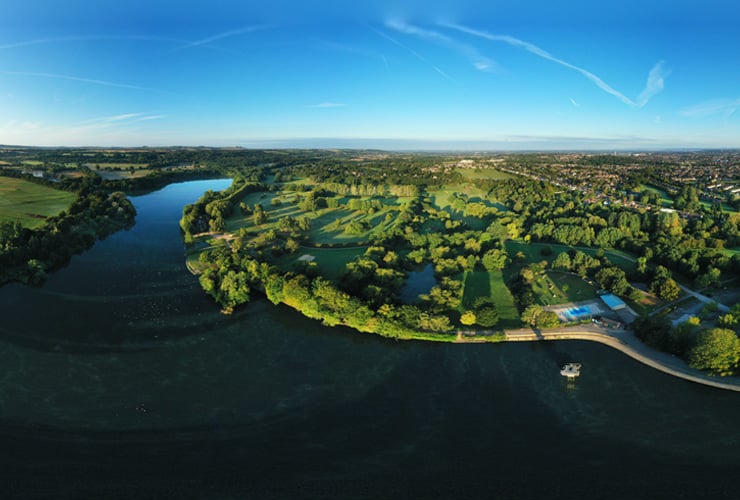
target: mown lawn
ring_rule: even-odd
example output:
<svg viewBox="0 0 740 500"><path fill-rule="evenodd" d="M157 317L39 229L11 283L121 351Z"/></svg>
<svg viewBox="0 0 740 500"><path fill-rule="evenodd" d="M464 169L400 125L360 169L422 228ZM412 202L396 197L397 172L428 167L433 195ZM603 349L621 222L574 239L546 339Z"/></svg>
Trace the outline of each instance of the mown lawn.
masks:
<svg viewBox="0 0 740 500"><path fill-rule="evenodd" d="M515 304L513 296L504 281L503 273L499 270L494 271L480 271L466 272L463 277L464 289L463 288L462 310L468 309L472 307L476 299L480 297L489 297L493 300L500 318L497 328L515 328L520 326L519 314Z"/></svg>
<svg viewBox="0 0 740 500"><path fill-rule="evenodd" d="M336 281L343 275L347 264L366 251L366 247L338 248L310 248L302 247L296 254L283 256L276 260L276 265L282 269L289 269L304 255L309 255L314 257L314 261L318 266L320 274L328 279Z"/></svg>
<svg viewBox="0 0 740 500"><path fill-rule="evenodd" d="M21 179L6 177L0 177L0 221L20 221L25 227L34 228L42 225L46 217L55 215L69 207L76 197L73 193L58 190Z"/></svg>
<svg viewBox="0 0 740 500"><path fill-rule="evenodd" d="M267 222L259 226L255 226L253 222L253 215L243 215L238 207L231 216L226 219L225 224L226 232L235 232L244 226L252 231L262 232L277 228L277 224L280 219L288 216L293 218L308 217L311 221L311 227L308 234L310 245L345 245L369 241L373 235L386 230L396 224L396 218L399 208L396 201L391 199L382 199L384 207L373 214L367 215L362 211L355 211L344 208L326 208L311 212L304 212L297 205L301 195L292 193L282 194L271 192L257 192L248 194L240 201L252 208L256 204L261 204L268 217ZM349 234L344 230L353 221L366 221L367 230L357 234ZM279 204L273 206L273 200L279 200ZM388 214L392 216L386 221Z"/></svg>
<svg viewBox="0 0 740 500"><path fill-rule="evenodd" d="M451 205L450 198L455 193L461 193L467 195L472 202L476 198L480 199L476 201L484 201L486 197L486 192L476 186L472 183L461 184L446 186L442 189L430 190L428 194L435 208L439 210L445 209Z"/></svg>
<svg viewBox="0 0 740 500"><path fill-rule="evenodd" d="M555 271L548 271L542 276L536 278L533 284L533 290L538 299L539 303L543 305L553 305L592 299L596 297L596 288L577 276L569 273Z"/></svg>

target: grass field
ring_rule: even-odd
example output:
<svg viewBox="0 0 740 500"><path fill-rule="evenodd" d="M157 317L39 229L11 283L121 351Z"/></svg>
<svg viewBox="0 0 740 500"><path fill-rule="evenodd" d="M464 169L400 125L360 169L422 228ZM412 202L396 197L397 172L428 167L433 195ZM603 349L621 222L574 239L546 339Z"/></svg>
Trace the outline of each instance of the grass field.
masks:
<svg viewBox="0 0 740 500"><path fill-rule="evenodd" d="M589 255L594 256L599 249L587 247L574 247L553 243L526 243L522 241L509 240L506 243L507 250L512 257L517 253L521 251L529 262L536 262L547 261L548 264L554 260L560 252L575 249L579 250ZM634 272L636 269L636 263L630 255L625 252L617 250L605 250L605 255L610 262L627 272ZM548 256L544 256L540 253L544 247L550 247L552 250L552 254Z"/></svg>
<svg viewBox="0 0 740 500"><path fill-rule="evenodd" d="M514 298L505 283L502 272L498 270L496 271L481 271L465 272L463 278L464 287L463 292L462 309L470 308L478 297L483 297L488 296L493 300L500 318L497 328L515 328L520 326L519 314L514 302Z"/></svg>
<svg viewBox="0 0 740 500"><path fill-rule="evenodd" d="M642 191L646 191L655 192L659 194L661 199L661 205L664 207L672 207L674 202L672 198L664 191L652 185L648 184L640 184L638 188Z"/></svg>
<svg viewBox="0 0 740 500"><path fill-rule="evenodd" d="M462 193L468 196L470 201L483 201L486 196L486 192L471 183L465 183L467 184L462 184L447 186L442 189L430 190L428 194L432 202L436 209L443 209L450 207L451 203L449 200L454 193Z"/></svg>
<svg viewBox="0 0 740 500"><path fill-rule="evenodd" d="M284 217L309 217L311 221L311 228L309 232L309 239L312 244L323 245L337 244L344 245L369 241L375 233L379 233L396 224L396 216L398 209L399 199L382 199L385 206L372 215L368 215L360 211L355 211L344 208L326 208L311 212L303 212L294 201L300 196L292 193L280 194L273 192L257 192L248 194L241 201L251 207L260 203L268 216L268 222L259 226L255 226L251 215L242 215L238 208L226 221L226 232L234 232L243 227L257 231L265 231L276 228L279 220ZM353 221L361 221L367 223L368 230L358 234L347 234L344 229ZM273 199L279 200L281 204L273 205ZM392 216L386 221L388 214Z"/></svg>
<svg viewBox="0 0 740 500"><path fill-rule="evenodd" d="M309 255L314 257L314 261L318 266L320 274L328 279L336 281L343 275L347 264L366 251L365 247L354 247L352 248L338 248L334 249L324 248L301 248L296 254L283 256L276 260L276 265L281 268L288 269L303 255Z"/></svg>
<svg viewBox="0 0 740 500"><path fill-rule="evenodd" d="M492 180L505 180L515 178L515 176L505 172L500 171L494 168L475 169L459 168L455 171L460 174L467 180L489 179Z"/></svg>
<svg viewBox="0 0 740 500"><path fill-rule="evenodd" d="M533 284L533 291L538 298L541 305L553 305L592 299L596 297L596 289L578 276L567 273L555 271L548 271L543 276L536 278Z"/></svg>
<svg viewBox="0 0 740 500"><path fill-rule="evenodd" d="M19 221L26 227L33 228L42 225L46 217L55 215L69 207L76 197L72 192L61 191L21 179L5 177L0 177L0 221Z"/></svg>

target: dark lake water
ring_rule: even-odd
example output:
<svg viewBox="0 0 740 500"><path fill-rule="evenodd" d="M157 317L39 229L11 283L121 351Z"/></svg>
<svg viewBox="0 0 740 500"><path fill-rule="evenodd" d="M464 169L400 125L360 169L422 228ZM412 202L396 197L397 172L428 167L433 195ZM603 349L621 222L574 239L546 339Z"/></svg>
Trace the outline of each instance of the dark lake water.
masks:
<svg viewBox="0 0 740 500"><path fill-rule="evenodd" d="M207 181L172 185L158 192L133 199L139 213L134 229L113 235L52 276L42 289L13 285L0 288L0 498L233 498L410 499L737 498L740 457L740 395L672 379L604 346L582 342L542 344L460 345L394 342L340 328L326 328L290 310L258 300L230 316L222 316L186 270L177 222L183 207L209 188L224 189L229 181ZM560 365L569 360L583 363L582 377L570 387L559 374Z"/></svg>
<svg viewBox="0 0 740 500"><path fill-rule="evenodd" d="M401 302L410 304L419 302L419 294L428 294L437 283L434 273L434 266L430 263L418 270L409 272L406 282L400 293Z"/></svg>

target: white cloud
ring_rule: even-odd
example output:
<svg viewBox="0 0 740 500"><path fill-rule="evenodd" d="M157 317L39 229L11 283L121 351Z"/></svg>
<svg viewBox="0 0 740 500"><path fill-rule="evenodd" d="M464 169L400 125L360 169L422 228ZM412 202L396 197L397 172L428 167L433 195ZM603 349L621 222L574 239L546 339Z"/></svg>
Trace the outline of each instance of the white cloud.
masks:
<svg viewBox="0 0 740 500"><path fill-rule="evenodd" d="M571 97L570 100L570 101L574 107L578 107L582 106Z"/></svg>
<svg viewBox="0 0 740 500"><path fill-rule="evenodd" d="M664 82L669 73L665 70L663 61L659 61L651 70L648 76L645 88L638 97L637 104L640 107L644 106L651 98L661 92L664 88Z"/></svg>

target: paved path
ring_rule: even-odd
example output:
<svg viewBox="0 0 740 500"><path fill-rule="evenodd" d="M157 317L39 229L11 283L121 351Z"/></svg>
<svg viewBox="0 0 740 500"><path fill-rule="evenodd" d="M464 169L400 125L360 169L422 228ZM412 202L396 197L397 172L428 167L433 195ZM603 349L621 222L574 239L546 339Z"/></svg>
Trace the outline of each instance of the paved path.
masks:
<svg viewBox="0 0 740 500"><path fill-rule="evenodd" d="M711 298L701 294L698 292L691 290L684 286L679 284L680 288L687 294L694 297L698 300L703 303L713 303L711 302L717 303L717 307L719 311L726 313L730 311L730 308L726 305L718 303Z"/></svg>
<svg viewBox="0 0 740 500"><path fill-rule="evenodd" d="M666 353L658 351L647 346L629 332L622 330L610 330L594 325L582 325L573 327L567 327L546 331L527 329L509 330L505 332L507 341L517 341L586 340L598 342L607 345L624 353L636 360L663 372L689 381L717 388L740 392L740 377L713 377L690 367L680 359Z"/></svg>

